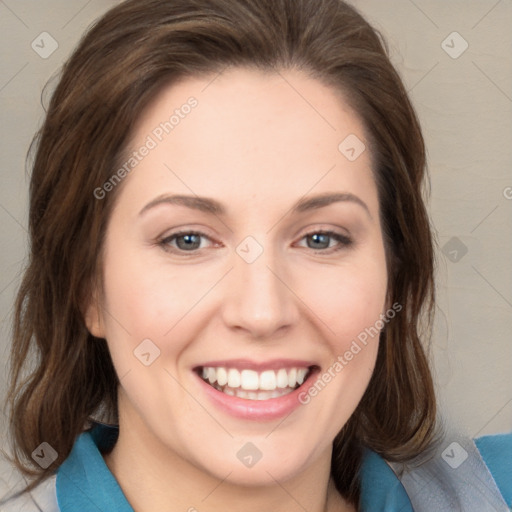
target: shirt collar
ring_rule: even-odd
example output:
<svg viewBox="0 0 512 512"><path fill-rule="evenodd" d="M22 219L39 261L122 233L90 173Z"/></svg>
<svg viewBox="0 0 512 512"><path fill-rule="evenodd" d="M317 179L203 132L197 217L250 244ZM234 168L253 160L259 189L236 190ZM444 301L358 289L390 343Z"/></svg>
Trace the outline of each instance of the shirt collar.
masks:
<svg viewBox="0 0 512 512"><path fill-rule="evenodd" d="M117 440L119 431L117 426L95 423L91 430L82 433L77 439L69 456L58 469L56 486L57 498L61 512L75 512L79 510L94 510L94 512L134 512L123 493L117 481L105 463L102 454L111 450ZM399 510L403 512L413 511L410 502L402 485L391 469L381 457L374 452L365 450L361 471L361 510Z"/></svg>
<svg viewBox="0 0 512 512"><path fill-rule="evenodd" d="M68 457L59 468L57 472L56 490L58 504L61 512L75 512L79 510L85 510L97 512L134 512L124 495L117 481L106 465L102 456L102 452L108 451L116 442L118 435L118 428L102 424L95 424L92 429L79 435Z"/></svg>

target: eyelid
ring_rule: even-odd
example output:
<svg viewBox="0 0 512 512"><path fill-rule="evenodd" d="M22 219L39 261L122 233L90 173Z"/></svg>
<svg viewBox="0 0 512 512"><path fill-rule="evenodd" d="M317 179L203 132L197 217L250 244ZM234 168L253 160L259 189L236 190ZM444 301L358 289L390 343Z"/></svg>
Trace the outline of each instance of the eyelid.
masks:
<svg viewBox="0 0 512 512"><path fill-rule="evenodd" d="M323 249L318 249L306 248L317 254L322 254L329 255L342 249L347 248L353 244L354 242L351 236L347 234L337 231L333 229L325 229L320 228L311 230L305 233L300 236L299 241L303 240L309 236L311 236L315 234L326 235L338 242L337 245Z"/></svg>
<svg viewBox="0 0 512 512"><path fill-rule="evenodd" d="M321 249L315 249L301 246L316 254L323 254L328 255L350 246L354 243L353 238L347 233L342 233L332 228L323 227L325 228L317 227L319 228L311 228L299 235L298 243L310 236L316 234L325 235L337 241L337 245ZM213 245L218 247L221 243L215 242L211 236L204 232L197 229L182 229L162 236L157 239L157 244L167 251L176 254L187 256L198 256L205 248L193 249L189 251L180 249L176 247L171 247L170 242L175 240L181 236L186 235L194 235L209 240Z"/></svg>
<svg viewBox="0 0 512 512"><path fill-rule="evenodd" d="M182 229L175 232L168 234L162 236L157 239L157 244L164 247L164 249L182 254L186 254L188 253L191 255L196 254L202 249L195 249L190 251L186 251L173 247L169 249L170 246L168 242L172 240L173 241L181 236L186 235L195 235L205 239L207 239L215 245L220 245L215 242L211 236L207 234L202 231L194 229Z"/></svg>

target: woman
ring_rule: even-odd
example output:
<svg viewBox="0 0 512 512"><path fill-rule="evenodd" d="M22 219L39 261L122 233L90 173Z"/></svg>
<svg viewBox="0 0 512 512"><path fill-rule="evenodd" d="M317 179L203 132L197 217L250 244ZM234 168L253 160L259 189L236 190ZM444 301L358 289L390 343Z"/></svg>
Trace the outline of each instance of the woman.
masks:
<svg viewBox="0 0 512 512"><path fill-rule="evenodd" d="M14 461L26 475L36 476L29 490L6 502L9 511L28 503L36 510L271 510L280 511L429 510L421 492L426 488L445 498L431 510L466 502L448 465L440 459L433 383L418 332L420 319L429 318L433 303L433 243L422 195L425 166L424 144L417 118L378 33L350 6L337 0L143 0L129 0L112 9L89 31L65 66L39 136L31 183L30 222L31 256L17 302L12 356L13 372L10 397ZM484 486L480 493L497 510L506 510L511 491L500 456L512 440L506 435L474 445L454 444L447 453L466 483L473 473ZM427 475L445 470L455 484L447 490ZM415 474L393 466L401 479L385 463L423 462ZM38 366L23 380L28 353L36 350Z"/></svg>

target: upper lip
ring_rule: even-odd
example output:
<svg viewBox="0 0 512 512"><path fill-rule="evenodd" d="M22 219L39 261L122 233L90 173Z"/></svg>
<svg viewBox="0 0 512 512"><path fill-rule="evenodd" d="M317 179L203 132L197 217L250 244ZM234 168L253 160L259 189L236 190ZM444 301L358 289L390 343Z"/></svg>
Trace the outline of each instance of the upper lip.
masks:
<svg viewBox="0 0 512 512"><path fill-rule="evenodd" d="M264 361L257 361L245 359L228 359L222 360L208 361L195 366L194 371L204 367L217 367L232 368L240 370L248 369L260 372L266 370L276 370L284 368L309 368L315 366L319 366L313 361L309 360L287 359L275 359Z"/></svg>

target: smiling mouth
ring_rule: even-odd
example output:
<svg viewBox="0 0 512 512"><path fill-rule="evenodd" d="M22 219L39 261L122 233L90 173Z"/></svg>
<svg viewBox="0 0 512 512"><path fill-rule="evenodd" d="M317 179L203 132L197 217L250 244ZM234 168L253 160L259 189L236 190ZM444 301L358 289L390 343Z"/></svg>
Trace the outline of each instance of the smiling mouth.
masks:
<svg viewBox="0 0 512 512"><path fill-rule="evenodd" d="M304 383L318 367L315 365L307 367L299 367L283 368L275 370L265 370L260 372L250 369L239 370L235 368L219 367L199 367L195 370L202 380L217 390L227 395L249 400L267 400L284 396L291 393L303 385Z"/></svg>

